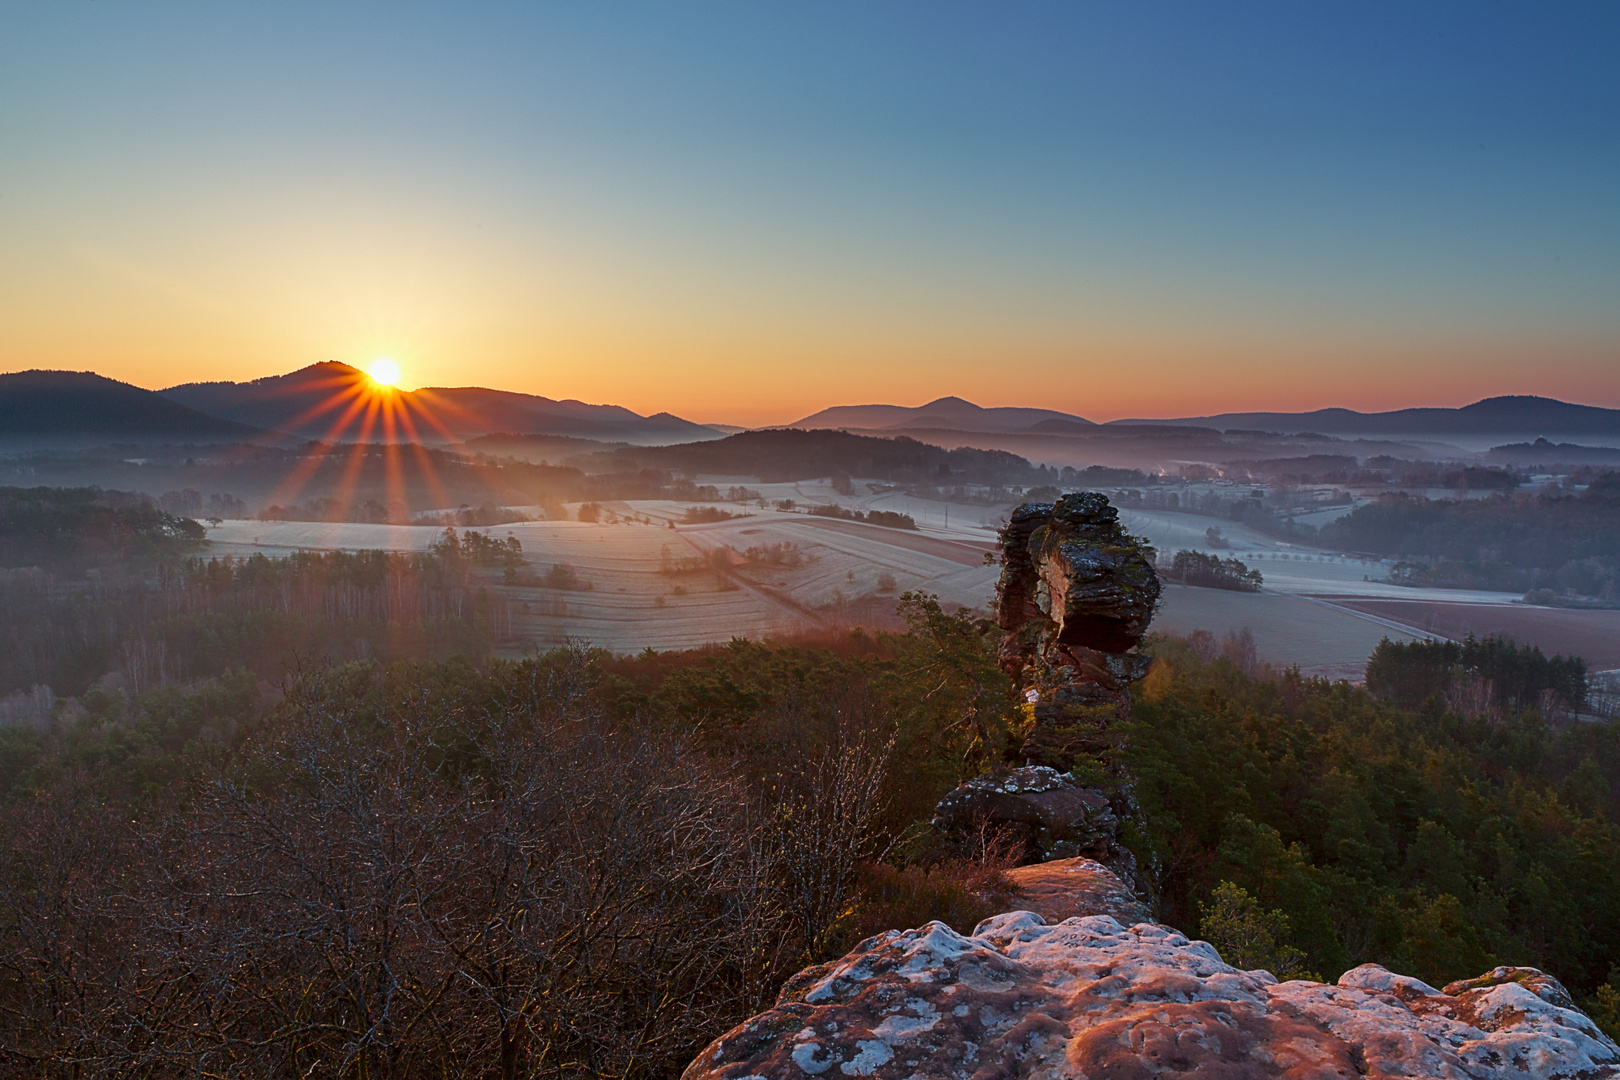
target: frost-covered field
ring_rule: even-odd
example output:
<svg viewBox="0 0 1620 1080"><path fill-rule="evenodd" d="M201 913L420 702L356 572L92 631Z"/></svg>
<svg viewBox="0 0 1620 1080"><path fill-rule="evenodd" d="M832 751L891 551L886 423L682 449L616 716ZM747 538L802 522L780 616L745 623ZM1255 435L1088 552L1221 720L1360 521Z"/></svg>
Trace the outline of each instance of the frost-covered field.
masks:
<svg viewBox="0 0 1620 1080"><path fill-rule="evenodd" d="M948 604L985 609L993 595L996 567L982 565L983 554L993 549L1000 513L981 506L922 499L897 493L839 495L827 483L747 484L772 506L714 504L744 517L705 525L677 525L692 504L653 500L602 504L615 523L534 520L482 530L520 539L532 573L565 563L592 588L588 591L494 586L511 601L515 636L520 648L580 639L618 652L689 647L739 636L760 637L869 619L909 588L935 593ZM1191 549L1236 556L1263 573L1267 587L1259 595L1169 586L1155 627L1175 633L1252 629L1261 658L1323 676L1359 678L1366 658L1381 637L1405 638L1438 629L1405 617L1416 600L1448 605L1477 604L1481 618L1494 611L1504 628L1551 649L1567 646L1565 633L1590 614L1542 610L1535 620L1511 617L1525 610L1510 593L1402 588L1381 582L1389 566L1270 538L1236 523L1219 522L1229 548L1211 549L1204 533L1216 520L1187 513L1126 511L1121 519L1163 552ZM439 527L249 521L231 521L210 530L213 554L284 554L300 548L424 551L443 534ZM919 523L918 531L897 530L774 509L781 499L908 513ZM732 549L730 571L689 570L673 575L664 571L720 548ZM746 549L791 544L800 565L779 566L744 560ZM1403 604L1360 604L1364 600L1400 600Z"/></svg>
<svg viewBox="0 0 1620 1080"><path fill-rule="evenodd" d="M1263 573L1266 588L1260 595L1171 587L1154 627L1176 633L1206 628L1217 634L1248 625L1254 632L1260 657L1278 663L1297 663L1305 672L1359 678L1366 657L1383 635L1399 640L1413 637L1506 634L1547 651L1582 655L1593 668L1605 669L1620 664L1620 650L1614 643L1620 631L1620 613L1544 608L1523 604L1518 594L1492 591L1402 587L1379 580L1388 576L1390 564L1347 556L1311 546L1284 543L1232 522L1219 522L1229 548L1211 548L1204 534L1212 519L1186 513L1122 511L1122 521L1163 551L1189 549L1238 558Z"/></svg>
<svg viewBox="0 0 1620 1080"><path fill-rule="evenodd" d="M493 586L512 601L514 635L523 647L579 639L619 652L688 647L738 637L760 637L840 624L856 619L861 604L892 609L893 599L907 589L925 589L953 605L984 607L992 596L996 569L981 562L993 539L993 530L898 530L729 503L719 506L750 515L719 523L670 527L690 505L649 501L602 504L618 524L536 520L478 530L520 540L529 571L544 574L555 564L569 565L590 590ZM285 522L231 521L209 531L213 555L282 554L301 548L424 551L444 533L441 527ZM792 545L797 567L746 561L747 549ZM722 547L731 549L730 570L682 569L682 560L704 559ZM805 498L790 491L772 498Z"/></svg>
<svg viewBox="0 0 1620 1080"><path fill-rule="evenodd" d="M1220 639L1228 632L1248 628L1253 634L1259 659L1282 666L1297 665L1306 675L1361 680L1367 659L1382 637L1408 641L1419 635L1392 622L1380 621L1302 596L1271 592L1249 593L1166 584L1161 608L1154 620L1154 629L1184 635L1203 628Z"/></svg>

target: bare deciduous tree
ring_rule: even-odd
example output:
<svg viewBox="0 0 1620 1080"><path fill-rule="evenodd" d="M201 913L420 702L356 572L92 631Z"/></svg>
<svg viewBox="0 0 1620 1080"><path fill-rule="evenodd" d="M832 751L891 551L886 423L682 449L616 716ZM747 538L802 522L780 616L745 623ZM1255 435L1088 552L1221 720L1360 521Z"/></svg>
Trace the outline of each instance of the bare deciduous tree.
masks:
<svg viewBox="0 0 1620 1080"><path fill-rule="evenodd" d="M417 690L381 704L358 699L334 678L306 679L237 760L151 818L130 822L98 808L85 785L68 785L8 814L0 929L0 1059L12 1073L34 1076L650 1077L675 1074L712 1035L762 1007L790 961L775 849L740 783L672 740L618 732L584 707L585 656L515 672L491 701L445 700Z"/></svg>

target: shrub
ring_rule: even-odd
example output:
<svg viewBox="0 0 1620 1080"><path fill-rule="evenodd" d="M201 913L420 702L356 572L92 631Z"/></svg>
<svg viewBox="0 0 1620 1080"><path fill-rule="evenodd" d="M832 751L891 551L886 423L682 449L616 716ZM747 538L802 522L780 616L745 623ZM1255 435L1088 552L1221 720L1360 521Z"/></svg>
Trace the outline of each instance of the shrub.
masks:
<svg viewBox="0 0 1620 1080"><path fill-rule="evenodd" d="M813 515L843 520L862 522L885 527L913 530L917 528L915 521L909 515L890 511L876 510L866 511L850 510L836 504L826 504L811 507L808 512Z"/></svg>
<svg viewBox="0 0 1620 1080"><path fill-rule="evenodd" d="M917 928L934 919L945 923L959 933L970 934L979 921L1009 909L1014 898L1010 884L1000 871L966 863L946 863L931 867L910 866L901 868L882 863L862 863L857 873L857 896L852 911L854 942L886 930Z"/></svg>
<svg viewBox="0 0 1620 1080"><path fill-rule="evenodd" d="M1285 943L1289 933L1289 920L1281 910L1266 911L1243 888L1224 880L1213 891L1208 903L1202 904L1201 933L1221 954L1228 963L1245 970L1265 969L1283 981L1299 978L1320 980L1320 976L1304 970L1305 953Z"/></svg>

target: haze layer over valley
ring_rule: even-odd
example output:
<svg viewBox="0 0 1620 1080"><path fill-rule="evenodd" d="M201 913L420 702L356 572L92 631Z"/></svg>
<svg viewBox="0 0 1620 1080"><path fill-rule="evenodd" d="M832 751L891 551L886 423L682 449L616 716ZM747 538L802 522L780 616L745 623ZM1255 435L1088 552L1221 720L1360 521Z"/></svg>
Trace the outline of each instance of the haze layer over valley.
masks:
<svg viewBox="0 0 1620 1080"><path fill-rule="evenodd" d="M208 531L210 557L284 554L304 550L427 552L449 525L520 543L523 572L488 581L500 611L496 648L514 654L575 639L624 652L855 626L892 627L899 593L926 591L961 609L987 610L994 571L981 564L1012 506L1080 486L1106 491L1166 561L1182 550L1242 560L1265 579L1257 592L1169 585L1159 624L1174 633L1249 634L1259 660L1353 680L1378 639L1504 634L1586 658L1595 670L1620 666L1607 585L1567 588L1525 573L1472 582L1425 580L1410 568L1448 555L1325 541L1336 520L1391 499L1535 499L1552 490L1578 494L1620 456L1620 413L1533 398L1496 399L1468 407L1368 416L1346 412L1241 417L1274 429L1210 426L1222 419L1098 423L1041 407L984 409L955 397L920 407L854 406L829 409L788 426L730 435L671 417L485 389L397 391L343 365L329 364L247 383L200 384L151 393L81 374L0 375L0 407L13 417L51 416L48 433L17 425L5 464L13 483L96 485L218 521ZM113 442L62 450L66 432L84 443Z"/></svg>

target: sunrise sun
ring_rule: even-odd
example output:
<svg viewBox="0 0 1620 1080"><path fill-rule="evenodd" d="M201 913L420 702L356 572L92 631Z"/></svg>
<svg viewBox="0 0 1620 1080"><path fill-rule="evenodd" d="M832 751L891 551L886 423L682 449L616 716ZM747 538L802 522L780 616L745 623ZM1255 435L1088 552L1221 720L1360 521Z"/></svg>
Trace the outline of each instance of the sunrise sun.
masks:
<svg viewBox="0 0 1620 1080"><path fill-rule="evenodd" d="M368 369L368 373L371 379L379 385L391 387L396 386L401 376L400 368L397 362L390 358L382 357L373 362Z"/></svg>

